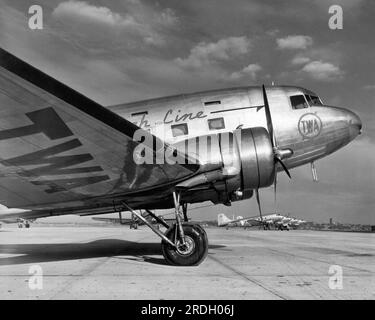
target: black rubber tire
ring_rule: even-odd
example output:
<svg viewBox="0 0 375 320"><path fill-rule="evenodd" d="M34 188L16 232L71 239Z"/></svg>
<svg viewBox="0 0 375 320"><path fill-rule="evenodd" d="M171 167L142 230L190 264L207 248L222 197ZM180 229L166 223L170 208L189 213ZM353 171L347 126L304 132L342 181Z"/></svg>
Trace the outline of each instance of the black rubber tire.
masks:
<svg viewBox="0 0 375 320"><path fill-rule="evenodd" d="M196 266L200 264L206 257L208 253L208 242L207 235L205 231L200 225L196 224L183 224L183 230L185 235L191 238L194 243L194 247L193 251L189 254L180 254L177 250L167 243L163 241L161 242L162 252L164 257L169 264L177 266ZM172 227L167 230L165 234L167 238L174 242L175 228L175 223Z"/></svg>

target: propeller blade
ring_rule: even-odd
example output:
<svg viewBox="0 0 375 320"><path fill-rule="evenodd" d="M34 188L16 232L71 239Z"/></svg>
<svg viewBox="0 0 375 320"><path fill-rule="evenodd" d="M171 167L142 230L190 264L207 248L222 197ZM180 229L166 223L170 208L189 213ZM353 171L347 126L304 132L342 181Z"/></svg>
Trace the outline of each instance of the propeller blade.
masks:
<svg viewBox="0 0 375 320"><path fill-rule="evenodd" d="M316 171L315 163L313 162L311 162L311 167L312 177L314 182L318 182L317 169Z"/></svg>
<svg viewBox="0 0 375 320"><path fill-rule="evenodd" d="M275 215L277 212L277 172L275 172L274 187L274 199Z"/></svg>
<svg viewBox="0 0 375 320"><path fill-rule="evenodd" d="M274 151L274 155L275 167L277 162L280 163L283 169L286 173L291 180L291 176L289 171L281 159L281 157L286 156L285 150L279 150L277 146L276 138L274 132L273 124L270 109L265 86L263 83L262 88L263 96L265 112L267 124L267 128L270 136L271 142ZM277 212L277 171L276 169L274 180L274 197L275 215ZM257 201L262 225L263 223L263 218L262 216L258 189L256 189L256 197Z"/></svg>
<svg viewBox="0 0 375 320"><path fill-rule="evenodd" d="M266 90L264 85L262 85L263 96L265 111L267 123L267 128L272 142L272 146L275 147L276 145L276 144L273 127L272 119L269 106Z"/></svg>
<svg viewBox="0 0 375 320"><path fill-rule="evenodd" d="M263 225L263 219L261 207L259 194L259 190L257 189L255 189L257 204L258 204L258 208L261 222L261 225Z"/></svg>
<svg viewBox="0 0 375 320"><path fill-rule="evenodd" d="M283 168L283 169L286 173L291 180L291 176L289 171L285 165L282 160L277 157L275 157L276 162L280 163Z"/></svg>

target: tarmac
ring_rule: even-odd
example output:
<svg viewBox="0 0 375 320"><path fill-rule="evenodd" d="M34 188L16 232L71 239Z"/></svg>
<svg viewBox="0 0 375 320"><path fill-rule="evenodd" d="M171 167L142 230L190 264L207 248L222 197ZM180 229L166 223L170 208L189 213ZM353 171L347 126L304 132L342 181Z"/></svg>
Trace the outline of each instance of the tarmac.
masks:
<svg viewBox="0 0 375 320"><path fill-rule="evenodd" d="M209 253L205 261L198 267L174 267L166 264L161 253L159 238L144 226L132 231L128 227L114 226L57 226L49 227L33 224L30 229L19 229L15 226L5 225L0 229L0 299L211 299L375 299L375 234L367 233L332 232L295 230L285 231L244 230L239 228L227 229L210 227L206 229L209 241Z"/></svg>

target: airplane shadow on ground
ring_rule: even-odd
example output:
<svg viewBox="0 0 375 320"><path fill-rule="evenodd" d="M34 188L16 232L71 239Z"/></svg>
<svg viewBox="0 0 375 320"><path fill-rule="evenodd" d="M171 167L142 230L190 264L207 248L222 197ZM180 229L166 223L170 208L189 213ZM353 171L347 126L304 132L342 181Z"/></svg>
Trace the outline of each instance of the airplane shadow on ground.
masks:
<svg viewBox="0 0 375 320"><path fill-rule="evenodd" d="M144 261L149 263L167 265L163 257L151 257L162 255L160 243L141 243L123 240L113 239L103 239L85 243L60 243L48 244L44 243L40 244L6 244L0 245L0 253L7 254L20 255L18 256L0 258L0 266L23 264L28 264L72 260L107 257L115 257L122 259L140 261ZM219 245L209 245L209 249L218 249L226 247Z"/></svg>

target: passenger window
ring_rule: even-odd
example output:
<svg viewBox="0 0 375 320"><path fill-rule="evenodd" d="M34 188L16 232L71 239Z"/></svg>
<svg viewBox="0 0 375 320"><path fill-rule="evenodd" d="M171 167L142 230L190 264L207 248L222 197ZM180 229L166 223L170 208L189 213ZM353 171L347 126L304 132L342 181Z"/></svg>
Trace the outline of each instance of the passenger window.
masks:
<svg viewBox="0 0 375 320"><path fill-rule="evenodd" d="M222 118L209 119L208 121L208 125L210 130L217 130L224 129L225 127L224 118L220 117Z"/></svg>
<svg viewBox="0 0 375 320"><path fill-rule="evenodd" d="M206 106L215 105L221 104L221 101L220 100L216 100L214 101L210 101L204 102L205 107Z"/></svg>
<svg viewBox="0 0 375 320"><path fill-rule="evenodd" d="M173 137L181 136L184 135L188 135L188 127L186 123L181 123L183 124L171 125L172 133Z"/></svg>
<svg viewBox="0 0 375 320"><path fill-rule="evenodd" d="M309 107L306 101L304 96L302 95L297 95L293 96L290 96L290 98L291 104L293 109L301 109Z"/></svg>

